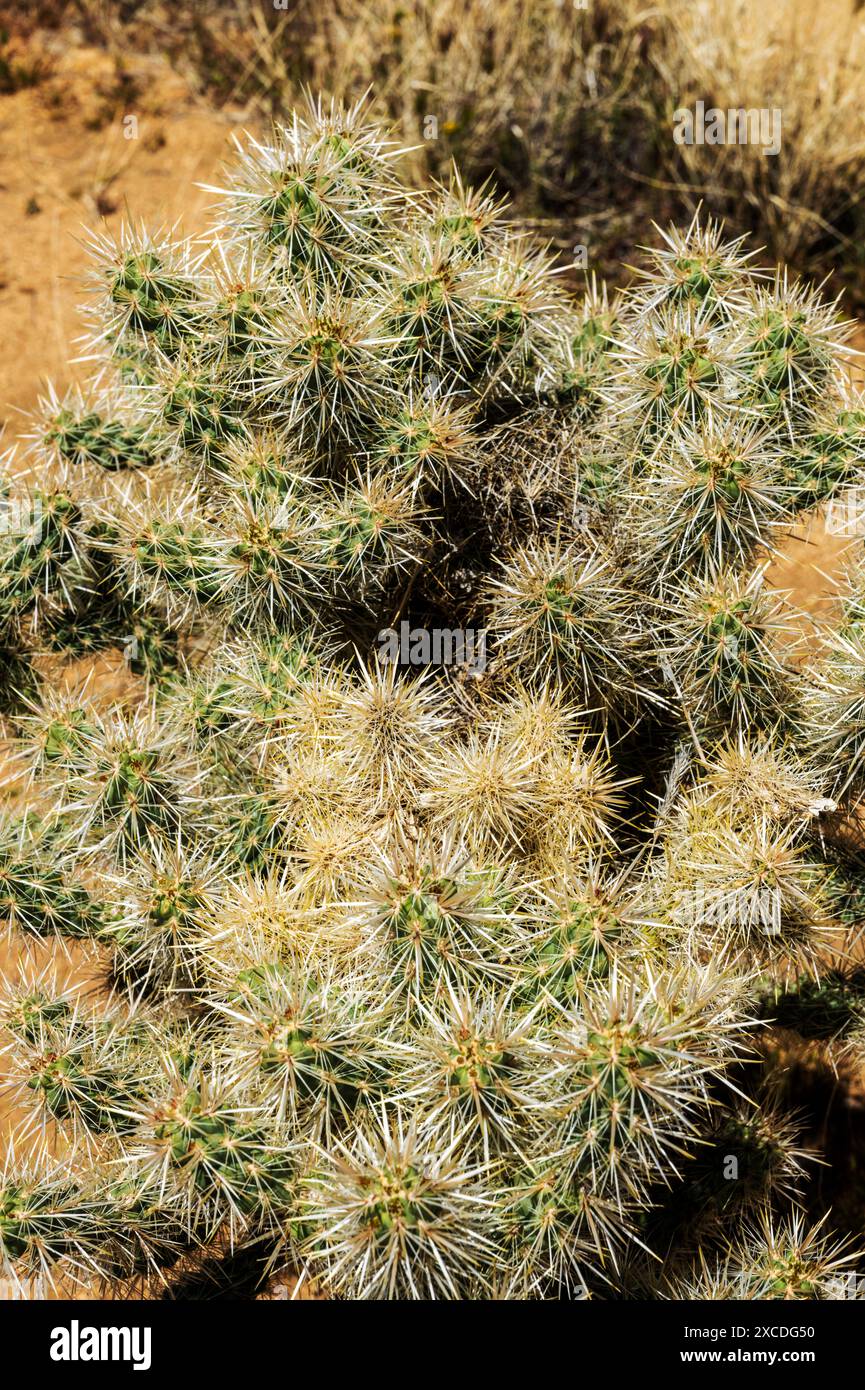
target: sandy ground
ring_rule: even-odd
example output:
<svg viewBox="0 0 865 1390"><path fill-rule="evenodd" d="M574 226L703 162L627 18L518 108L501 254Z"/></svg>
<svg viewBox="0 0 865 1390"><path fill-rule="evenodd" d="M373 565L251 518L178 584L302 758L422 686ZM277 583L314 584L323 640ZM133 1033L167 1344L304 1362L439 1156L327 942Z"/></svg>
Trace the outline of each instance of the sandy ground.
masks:
<svg viewBox="0 0 865 1390"><path fill-rule="evenodd" d="M126 59L126 78L119 80L114 60L99 50L70 47L58 36L50 53L51 76L41 84L0 97L0 369L0 418L12 438L24 425L19 412L32 409L47 379L61 388L86 375L86 366L71 362L82 327L78 306L86 295L86 279L91 262L84 240L93 229L115 234L126 215L154 226L179 224L192 235L206 227L213 196L194 185L213 181L231 150L231 134L243 129L242 113L207 109L164 62Z"/></svg>

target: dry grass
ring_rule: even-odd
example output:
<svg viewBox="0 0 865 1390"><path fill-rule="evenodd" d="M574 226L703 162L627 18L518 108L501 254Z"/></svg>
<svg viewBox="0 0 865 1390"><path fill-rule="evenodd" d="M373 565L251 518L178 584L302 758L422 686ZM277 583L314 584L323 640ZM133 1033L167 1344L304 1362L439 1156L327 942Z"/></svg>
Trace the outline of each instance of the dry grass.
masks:
<svg viewBox="0 0 865 1390"><path fill-rule="evenodd" d="M760 6L745 0L587 0L583 10L570 0L318 0L289 0L285 11L264 0L227 0L223 3L86 0L35 6L0 1L0 91L50 81L51 59L18 41L55 28L103 51L114 65L121 86L141 54L170 63L189 89L217 107L242 107L252 115L271 116L294 105L305 87L354 98L372 87L378 111L412 150L409 160L416 181L444 173L453 157L474 182L492 176L525 216L546 219L563 244L588 243L593 267L606 271L654 219L683 218L701 198L711 213L727 216L733 230L754 232L775 259L820 276L833 269L865 299L865 123L860 105L865 69L865 18L857 0L767 0ZM672 112L699 99L721 108L781 108L784 140L778 157L766 157L758 145L676 146ZM132 91L130 109L142 98Z"/></svg>
<svg viewBox="0 0 865 1390"><path fill-rule="evenodd" d="M757 6L747 0L732 0L720 7L715 0L666 0L667 40L659 62L669 100L676 106L692 106L698 98L717 108L777 108L782 112L783 142L779 156L766 156L758 145L681 146L676 148L682 171L695 192L732 211L742 199L765 230L775 257L784 262L801 256L804 250L822 247L827 239L840 238L850 255L861 254L852 241L862 224L862 202L865 195L865 118L862 101L865 72L865 18L857 0L823 0L818 7L795 0L765 0Z"/></svg>
<svg viewBox="0 0 865 1390"><path fill-rule="evenodd" d="M418 0L324 0L315 6L294 0L282 11L255 0L235 0L219 6L174 5L169 19L162 3L145 3L135 17L136 43L171 53L172 61L220 101L247 101L275 114L295 103L303 87L355 98L372 87L379 113L395 125L406 145L419 145L414 162L417 176L444 170L453 154L472 178L495 173L504 186L527 202L545 195L558 202L565 190L586 192L585 179L597 182L606 154L627 161L629 145L642 140L646 122L623 118L637 115L648 75L645 60L652 11L629 0L598 0L581 10L568 0ZM124 29L115 7L95 0L77 0L88 37L116 49L123 47ZM438 122L430 139L428 117Z"/></svg>
<svg viewBox="0 0 865 1390"><path fill-rule="evenodd" d="M626 116L638 117L644 79L641 74L646 34L640 9L629 0L606 0L582 10L562 0L426 0L398 7L390 0L331 0L316 10L318 29L306 50L302 79L310 85L356 93L371 85L380 104L407 142L425 141L418 160L435 171L455 155L475 176L493 174L525 202L559 201L565 191L586 193L597 183L606 156L626 163L632 146L642 139L637 118L629 129ZM284 97L290 95L292 74L281 60L284 31L276 30L265 37L256 26L263 69Z"/></svg>
<svg viewBox="0 0 865 1390"><path fill-rule="evenodd" d="M283 11L262 0L231 0L218 4L148 0L134 6L100 0L70 0L51 11L53 24L74 16L85 42L103 47L120 63L131 51L165 55L192 87L220 106L241 104L269 115L291 107L305 86L354 98L372 86L379 114L391 121L407 146L417 180L444 172L453 156L473 181L492 175L526 216L569 219L561 240L590 242L593 265L604 270L653 218L682 217L702 197L711 212L727 215L735 231L754 231L775 258L809 271L837 269L865 297L865 208L865 126L860 105L865 75L865 22L857 0L767 0L760 6L745 0L588 0L583 10L570 0L318 0L290 0ZM781 107L784 145L778 157L766 157L758 146L675 146L672 112L699 99L720 107Z"/></svg>

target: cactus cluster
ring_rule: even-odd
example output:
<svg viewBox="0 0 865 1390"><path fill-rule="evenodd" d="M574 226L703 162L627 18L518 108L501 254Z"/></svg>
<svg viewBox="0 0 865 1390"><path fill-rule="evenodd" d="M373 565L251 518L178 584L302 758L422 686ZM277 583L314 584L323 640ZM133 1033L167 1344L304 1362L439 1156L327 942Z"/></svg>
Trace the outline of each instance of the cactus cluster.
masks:
<svg viewBox="0 0 865 1390"><path fill-rule="evenodd" d="M3 458L0 615L12 787L0 830L0 911L24 960L0 1001L7 1080L25 1117L0 1174L0 1263L18 1279L40 1273L106 1287L156 1287L199 1252L254 1247L330 1296L353 1298L722 1297L828 1297L846 1253L799 1201L814 1159L788 1106L770 1094L759 1041L776 1013L818 993L857 935L857 863L850 832L865 785L865 597L854 571L840 624L808 656L791 606L769 586L766 566L807 508L865 480L865 414L845 374L845 323L815 292L766 272L710 222L669 231L628 293L571 292L551 254L509 223L494 196L459 179L418 193L400 182L398 152L362 109L320 103L241 152L201 245L130 226L117 244L95 241L90 387L42 402L24 459ZM484 630L487 661L417 669L384 658L379 633L404 620L421 629ZM86 997L25 957L32 939L81 942L106 975L106 992ZM121 647L130 673L120 697L81 677L80 659ZM862 1045L861 1006L840 973L845 1057Z"/></svg>

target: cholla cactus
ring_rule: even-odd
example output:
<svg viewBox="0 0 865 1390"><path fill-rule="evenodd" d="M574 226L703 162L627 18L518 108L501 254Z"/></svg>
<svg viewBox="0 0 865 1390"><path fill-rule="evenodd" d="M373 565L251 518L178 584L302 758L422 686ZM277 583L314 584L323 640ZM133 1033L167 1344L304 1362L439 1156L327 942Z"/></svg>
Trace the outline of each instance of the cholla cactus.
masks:
<svg viewBox="0 0 865 1390"><path fill-rule="evenodd" d="M640 683L645 654L637 612L636 593L610 546L593 537L581 537L567 546L559 536L539 540L515 553L491 591L491 629L504 659L532 681L547 680L552 669L586 712L599 709L603 715L632 711L641 694L651 700L646 682Z"/></svg>
<svg viewBox="0 0 865 1390"><path fill-rule="evenodd" d="M849 578L847 590L843 597L841 621L836 629L829 633L822 656L806 689L801 716L801 731L804 745L814 758L831 770L831 787L834 794L858 805L865 785L863 762L865 755L865 632L862 625L863 611L863 573L858 566Z"/></svg>
<svg viewBox="0 0 865 1390"><path fill-rule="evenodd" d="M11 1075L20 1078L21 1096L35 1102L34 1118L62 1123L74 1140L80 1138L85 1142L108 1133L121 1134L130 1128L130 1108L140 1097L159 1051L146 1020L108 1012L95 1016L81 1007L80 999L71 1000L53 991L43 996L28 988L24 994L15 991L2 1005L3 1023L11 1034Z"/></svg>
<svg viewBox="0 0 865 1390"><path fill-rule="evenodd" d="M368 1131L358 1131L350 1148L337 1143L319 1172L314 1170L302 1181L298 1224L305 1237L303 1247L313 1271L320 1271L330 1288L356 1298L455 1298L468 1296L479 1284L482 1288L496 1259L495 1222L482 1179L484 1167L472 1164L457 1141L433 1134L422 1137L399 1115L383 1109Z"/></svg>
<svg viewBox="0 0 865 1390"><path fill-rule="evenodd" d="M46 1148L29 1162L13 1144L0 1179L0 1258L16 1278L65 1269L83 1281L169 1280L180 1253L256 1243L332 1296L358 1298L627 1297L640 1258L655 1243L668 1263L645 1275L656 1297L670 1286L714 1297L743 1277L754 1296L823 1296L837 1261L790 1209L809 1174L782 1098L744 1097L742 1060L772 1013L823 989L825 955L850 934L859 870L849 844L850 815L865 787L863 603L854 591L816 669L793 643L790 601L770 589L765 566L804 507L861 478L865 416L842 370L843 324L816 292L752 269L749 254L710 223L670 230L633 289L614 299L594 281L572 299L547 251L510 224L489 189L402 187L399 153L360 107L319 104L238 153L212 232L198 245L136 227L96 246L92 384L39 405L23 470L6 456L0 495L0 637L15 789L0 830L0 916L16 940L75 937L111 976L113 994L84 1001L45 973L10 985L2 1005L8 1079ZM79 660L118 646L129 678L107 693ZM721 1189L713 1161L726 1145L747 1159L745 1180ZM489 638L474 660L453 653L468 628ZM424 639L445 631L449 655L430 661ZM860 1013L850 1004L845 1047L861 1037Z"/></svg>
<svg viewBox="0 0 865 1390"><path fill-rule="evenodd" d="M674 1296L685 1299L786 1300L831 1300L851 1297L858 1279L852 1266L856 1256L847 1242L834 1238L825 1228L825 1219L810 1227L803 1212L794 1209L794 1215L780 1223L765 1209L757 1221L750 1224L739 1244L729 1248L716 1266L705 1263L697 1276L676 1288Z"/></svg>
<svg viewBox="0 0 865 1390"><path fill-rule="evenodd" d="M68 1164L51 1161L43 1155L26 1161L17 1156L14 1146L10 1146L0 1178L0 1265L6 1278L19 1283L36 1278L50 1279L61 1261L69 1277L85 1282L100 1270L93 1253L98 1250L100 1256L118 1236L117 1224L111 1222L107 1203L100 1197L83 1189L70 1175Z"/></svg>

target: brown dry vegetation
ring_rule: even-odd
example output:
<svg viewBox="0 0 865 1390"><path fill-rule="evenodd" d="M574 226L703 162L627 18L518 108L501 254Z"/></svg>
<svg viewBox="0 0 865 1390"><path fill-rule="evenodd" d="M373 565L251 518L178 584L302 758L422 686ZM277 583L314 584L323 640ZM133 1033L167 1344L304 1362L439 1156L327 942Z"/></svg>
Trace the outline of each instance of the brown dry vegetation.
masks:
<svg viewBox="0 0 865 1390"><path fill-rule="evenodd" d="M80 44L85 70L97 74L88 122L108 126L120 107L141 112L159 105L159 88L170 75L180 86L182 104L196 96L231 120L241 108L262 118L289 108L305 87L356 97L372 87L377 110L414 150L409 162L417 179L443 172L453 156L472 180L493 175L526 216L542 219L565 247L588 243L593 264L607 271L646 234L652 217L685 216L700 199L767 244L772 257L822 275L832 271L861 298L865 134L861 100L865 31L859 0L827 0L818 7L795 0L769 0L757 7L745 0L585 0L431 0L287 0L284 10L262 0L191 0L169 5L162 0L68 0L39 5L8 2L0 8L0 29L10 36L0 48L0 89L48 86L69 76L57 52ZM779 107L783 113L784 145L778 158L767 158L758 147L678 147L671 138L673 111L698 99L722 107Z"/></svg>

